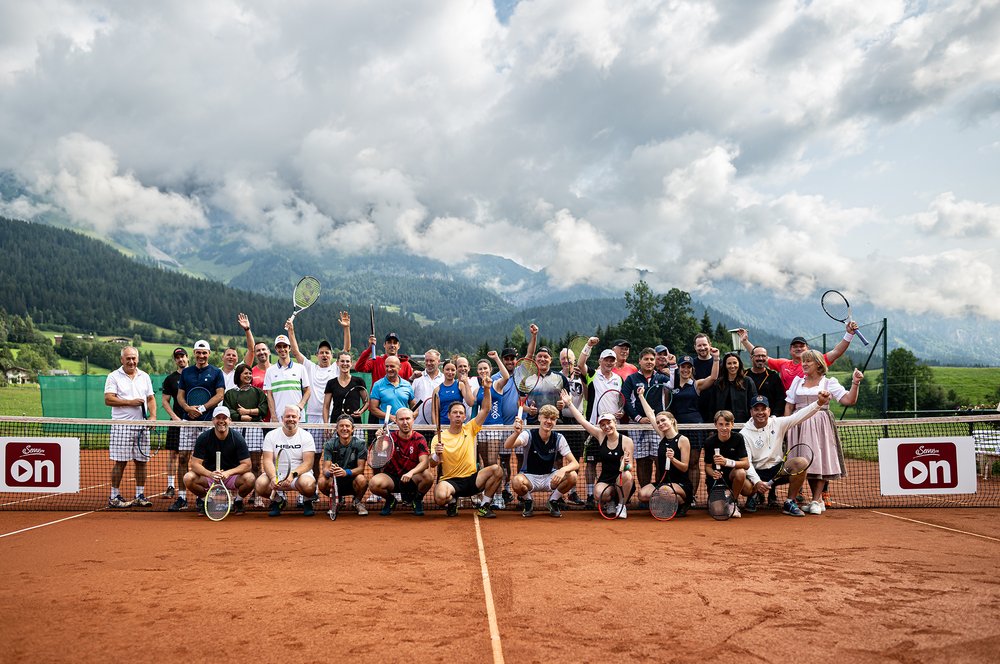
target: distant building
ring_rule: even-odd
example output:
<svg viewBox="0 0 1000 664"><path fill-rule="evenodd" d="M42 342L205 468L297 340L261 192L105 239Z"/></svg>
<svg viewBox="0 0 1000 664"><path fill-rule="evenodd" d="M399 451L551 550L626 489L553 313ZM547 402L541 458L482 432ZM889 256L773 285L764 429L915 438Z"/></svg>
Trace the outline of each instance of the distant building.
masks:
<svg viewBox="0 0 1000 664"><path fill-rule="evenodd" d="M22 384L30 382L32 375L30 371L24 368L18 367L12 367L5 370L5 376L9 384Z"/></svg>
<svg viewBox="0 0 1000 664"><path fill-rule="evenodd" d="M107 343L112 343L124 346L132 344L132 339L123 337L114 337L107 340Z"/></svg>
<svg viewBox="0 0 1000 664"><path fill-rule="evenodd" d="M64 369L52 369L47 372L47 375L52 376L67 376L71 375L69 371Z"/></svg>

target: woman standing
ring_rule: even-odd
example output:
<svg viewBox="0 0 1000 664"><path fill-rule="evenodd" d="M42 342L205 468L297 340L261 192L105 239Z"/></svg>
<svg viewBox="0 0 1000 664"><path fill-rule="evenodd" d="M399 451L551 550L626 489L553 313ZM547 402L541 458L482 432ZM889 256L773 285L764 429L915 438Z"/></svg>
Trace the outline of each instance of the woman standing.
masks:
<svg viewBox="0 0 1000 664"><path fill-rule="evenodd" d="M809 514L821 514L826 508L821 496L827 482L847 476L843 453L832 413L826 405L820 412L788 431L788 446L803 442L813 450L813 460L808 470L808 482L810 486L812 501L802 510ZM854 369L851 389L847 390L834 378L826 376L827 367L822 354L811 349L801 353L803 376L794 379L787 393L785 414L789 415L817 400L820 392L825 391L830 393L832 399L845 406L853 405L857 402L859 386L863 376L860 370Z"/></svg>
<svg viewBox="0 0 1000 664"><path fill-rule="evenodd" d="M230 409L233 426L244 438L251 457L252 471L255 477L260 476L260 465L264 432L261 427L240 427L241 423L266 421L268 416L268 403L264 391L252 385L253 374L251 367L241 363L234 368L234 378L235 387L225 392L222 404Z"/></svg>
<svg viewBox="0 0 1000 664"><path fill-rule="evenodd" d="M670 409L679 424L702 424L703 420L699 408L699 394L713 385L717 379L719 374L720 352L717 348L711 348L710 353L713 359L711 372L708 377L698 380L694 380L694 360L689 356L682 357L672 385L672 398ZM688 471L688 475L692 490L689 496L689 506L694 506L694 496L699 487L701 475L700 463L704 437L703 431L691 431L689 437L691 448L691 457Z"/></svg>
<svg viewBox="0 0 1000 664"><path fill-rule="evenodd" d="M756 385L747 375L738 353L731 352L722 357L723 369L713 389L716 398L715 411L728 410L734 414L735 422L739 424L745 423L750 419L753 400L757 395Z"/></svg>

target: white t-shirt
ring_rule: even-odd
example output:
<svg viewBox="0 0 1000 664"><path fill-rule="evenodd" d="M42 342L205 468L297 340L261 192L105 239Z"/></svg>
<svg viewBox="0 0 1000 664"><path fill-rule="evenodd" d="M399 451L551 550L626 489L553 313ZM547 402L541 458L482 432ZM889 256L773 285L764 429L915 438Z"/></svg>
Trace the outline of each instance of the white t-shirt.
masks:
<svg viewBox="0 0 1000 664"><path fill-rule="evenodd" d="M220 371L223 375L225 386L225 390L227 391L236 387L235 382L235 369L227 373L225 369L220 367Z"/></svg>
<svg viewBox="0 0 1000 664"><path fill-rule="evenodd" d="M278 450L283 450L290 460L292 469L302 464L303 452L315 452L315 443L312 435L302 427L298 427L295 435L290 437L286 436L283 428L274 429L267 433L263 441L263 451L276 454Z"/></svg>
<svg viewBox="0 0 1000 664"><path fill-rule="evenodd" d="M322 423L322 412L326 386L329 380L336 379L339 374L339 368L335 363L327 367L321 367L310 359L306 358L304 365L308 378L308 382L311 387L311 393L306 405L306 421L310 423Z"/></svg>
<svg viewBox="0 0 1000 664"><path fill-rule="evenodd" d="M111 393L122 399L133 399L140 398L146 401L149 396L154 394L149 375L137 367L133 376L126 374L122 366L107 376L104 390L105 394ZM112 411L112 419L119 420L142 420L142 406L113 406Z"/></svg>
<svg viewBox="0 0 1000 664"><path fill-rule="evenodd" d="M412 382L413 396L414 401L426 401L432 399L433 393L437 386L443 383L444 379L444 373L439 370L437 376L432 378L425 373ZM415 424L430 424L433 422L428 422L424 420L423 415L424 410L422 405L415 414Z"/></svg>

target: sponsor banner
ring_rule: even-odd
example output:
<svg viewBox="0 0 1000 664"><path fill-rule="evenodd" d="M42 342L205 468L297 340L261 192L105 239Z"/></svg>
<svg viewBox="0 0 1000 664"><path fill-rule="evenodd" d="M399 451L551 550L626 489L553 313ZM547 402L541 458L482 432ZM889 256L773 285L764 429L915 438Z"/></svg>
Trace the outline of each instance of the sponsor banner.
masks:
<svg viewBox="0 0 1000 664"><path fill-rule="evenodd" d="M974 442L972 436L964 437L893 438L878 440L880 481L882 495L924 495L976 493L977 483Z"/></svg>
<svg viewBox="0 0 1000 664"><path fill-rule="evenodd" d="M80 444L78 438L0 437L0 492L53 493L79 492L80 462Z"/></svg>

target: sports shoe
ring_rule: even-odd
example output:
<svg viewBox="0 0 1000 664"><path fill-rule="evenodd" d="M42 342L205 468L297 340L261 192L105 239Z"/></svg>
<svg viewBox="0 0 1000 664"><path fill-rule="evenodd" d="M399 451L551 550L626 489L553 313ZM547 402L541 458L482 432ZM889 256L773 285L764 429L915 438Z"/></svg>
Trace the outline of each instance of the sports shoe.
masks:
<svg viewBox="0 0 1000 664"><path fill-rule="evenodd" d="M369 514L368 510L364 504L364 503L355 500L354 504L354 508L358 516L366 516Z"/></svg>
<svg viewBox="0 0 1000 664"><path fill-rule="evenodd" d="M576 490L573 490L567 495L567 499L570 504L577 506L582 506L586 503L582 500L581 500Z"/></svg>
<svg viewBox="0 0 1000 664"><path fill-rule="evenodd" d="M782 506L779 502L776 497L772 498L769 498L767 504L767 510L777 510L782 508Z"/></svg>
<svg viewBox="0 0 1000 664"><path fill-rule="evenodd" d="M826 510L827 512L827 508L823 501L818 501L821 511L821 513L825 513Z"/></svg>
<svg viewBox="0 0 1000 664"><path fill-rule="evenodd" d="M450 517L454 517L458 515L459 508L457 500L452 500L446 507L446 516Z"/></svg>
<svg viewBox="0 0 1000 664"><path fill-rule="evenodd" d="M533 516L533 499L527 499L522 501L522 507L523 505L522 513L522 517L529 518Z"/></svg>
<svg viewBox="0 0 1000 664"><path fill-rule="evenodd" d="M818 515L822 514L823 510L819 501L811 501L805 508L803 511L809 514Z"/></svg>
<svg viewBox="0 0 1000 664"><path fill-rule="evenodd" d="M494 510L505 510L505 502L501 494L495 494L492 504Z"/></svg>
<svg viewBox="0 0 1000 664"><path fill-rule="evenodd" d="M748 513L754 513L758 510L759 495L755 492L750 495L746 500L744 506L744 510Z"/></svg>
<svg viewBox="0 0 1000 664"><path fill-rule="evenodd" d="M177 497L175 501L168 507L168 511L173 512L181 511L186 509L188 505L186 499L182 497Z"/></svg>
<svg viewBox="0 0 1000 664"><path fill-rule="evenodd" d="M174 498L176 493L175 488L176 487L170 486L169 485L163 495L166 498Z"/></svg>
<svg viewBox="0 0 1000 664"><path fill-rule="evenodd" d="M678 518L687 516L687 513L690 508L689 504L685 503L681 503L678 507L676 515Z"/></svg>
<svg viewBox="0 0 1000 664"><path fill-rule="evenodd" d="M154 504L150 500L146 498L144 494L138 494L132 502L132 506L145 507L150 507Z"/></svg>
<svg viewBox="0 0 1000 664"><path fill-rule="evenodd" d="M513 503L513 496L509 488L504 488L501 493L502 498L505 503Z"/></svg>
<svg viewBox="0 0 1000 664"><path fill-rule="evenodd" d="M286 500L282 497L280 497L272 502L271 500L270 508L268 512L268 517L276 517L280 516L286 504Z"/></svg>
<svg viewBox="0 0 1000 664"><path fill-rule="evenodd" d="M128 508L132 506L132 501L127 501L120 495L108 499L108 508L119 509Z"/></svg>
<svg viewBox="0 0 1000 664"><path fill-rule="evenodd" d="M805 514L799 507L794 500L786 500L783 505L782 512L783 514L793 516L805 516Z"/></svg>
<svg viewBox="0 0 1000 664"><path fill-rule="evenodd" d="M560 518L562 515L558 502L554 500L548 500L548 508L550 516Z"/></svg>
<svg viewBox="0 0 1000 664"><path fill-rule="evenodd" d="M592 495L588 495L585 502L584 507L585 510L594 510L595 508L594 498Z"/></svg>
<svg viewBox="0 0 1000 664"><path fill-rule="evenodd" d="M738 507L734 505L733 510L733 514L732 512L731 518L741 518L742 515Z"/></svg>
<svg viewBox="0 0 1000 664"><path fill-rule="evenodd" d="M696 508L697 506L696 500L693 497L690 501L689 506L691 508Z"/></svg>
<svg viewBox="0 0 1000 664"><path fill-rule="evenodd" d="M307 517L311 517L315 515L315 508L313 500L305 500L303 503L303 516Z"/></svg>
<svg viewBox="0 0 1000 664"><path fill-rule="evenodd" d="M196 516L203 516L207 514L205 510L205 500L199 497L196 500Z"/></svg>
<svg viewBox="0 0 1000 664"><path fill-rule="evenodd" d="M832 507L832 502L829 491L822 491L822 501L825 509Z"/></svg>
<svg viewBox="0 0 1000 664"><path fill-rule="evenodd" d="M806 505L808 501L807 502L804 496L801 492L796 496L795 501L801 506Z"/></svg>
<svg viewBox="0 0 1000 664"><path fill-rule="evenodd" d="M393 494L390 494L386 499L383 508L379 511L380 516L389 516L393 511L397 503L397 500Z"/></svg>
<svg viewBox="0 0 1000 664"><path fill-rule="evenodd" d="M623 504L618 506L616 514L616 518L621 519L627 519L627 506Z"/></svg>
<svg viewBox="0 0 1000 664"><path fill-rule="evenodd" d="M233 501L233 514L238 516L245 514L245 505L244 500L238 499Z"/></svg>
<svg viewBox="0 0 1000 664"><path fill-rule="evenodd" d="M492 507L490 503L486 503L485 505L480 505L477 510L477 513L480 518L490 518L488 519L496 518L496 514L493 512Z"/></svg>
<svg viewBox="0 0 1000 664"><path fill-rule="evenodd" d="M413 516L424 516L424 512L423 503L422 497L414 498L412 505L413 505Z"/></svg>

